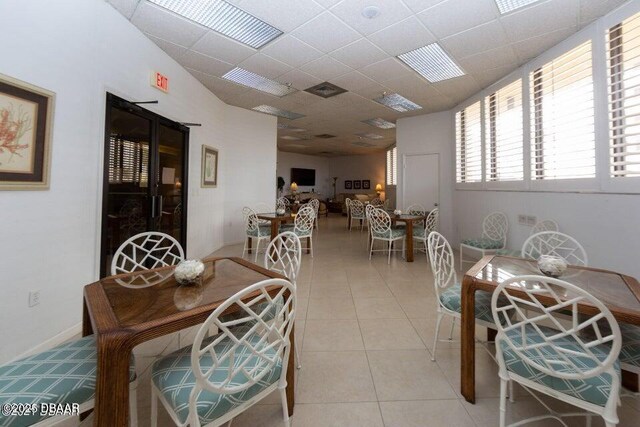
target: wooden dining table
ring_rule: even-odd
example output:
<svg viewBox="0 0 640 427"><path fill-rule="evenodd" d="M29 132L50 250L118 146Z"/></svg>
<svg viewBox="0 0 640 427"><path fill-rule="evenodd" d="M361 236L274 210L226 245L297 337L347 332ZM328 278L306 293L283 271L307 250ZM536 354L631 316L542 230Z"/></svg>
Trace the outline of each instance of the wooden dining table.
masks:
<svg viewBox="0 0 640 427"><path fill-rule="evenodd" d="M200 285L180 286L173 277L174 266L108 277L84 287L83 322L83 337L95 333L97 344L97 370L94 426L127 427L129 415L129 367L132 350L138 344L203 323L211 313L227 299L241 290L257 282L270 278L284 278L280 275L240 258L210 258L203 260L205 268ZM294 406L295 340L291 339L291 347L287 375L287 395L289 413L293 414ZM227 311L231 314L238 307L232 306Z"/></svg>
<svg viewBox="0 0 640 427"><path fill-rule="evenodd" d="M414 223L420 222L426 220L426 215L403 214L397 215L391 212L390 214L392 225L396 225L398 221L399 222L403 222L405 225L405 231L406 247L405 256L406 262L414 262L414 258L413 253L414 249L413 242L413 235Z"/></svg>
<svg viewBox="0 0 640 427"><path fill-rule="evenodd" d="M493 292L501 282L514 276L527 275L541 275L534 260L504 256L486 255L465 273L462 284L461 307L461 393L469 403L475 403L475 292L479 290ZM587 267L569 266L560 278L585 290L605 304L619 323L640 325L640 285L635 278L608 270ZM622 381L626 388L638 390L637 375L623 372ZM586 315L596 314L597 310L592 306L579 305L577 310ZM525 298L527 294L514 285L507 288L508 293ZM550 298L547 302L542 295L540 301L552 305L555 301ZM573 295L566 295L569 300ZM493 334L489 333L491 339Z"/></svg>

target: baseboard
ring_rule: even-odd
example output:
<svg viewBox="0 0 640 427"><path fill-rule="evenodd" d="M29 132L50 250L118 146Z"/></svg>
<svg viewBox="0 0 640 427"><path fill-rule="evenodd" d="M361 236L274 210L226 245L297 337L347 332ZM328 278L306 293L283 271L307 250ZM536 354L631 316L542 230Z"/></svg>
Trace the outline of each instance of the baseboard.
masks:
<svg viewBox="0 0 640 427"><path fill-rule="evenodd" d="M82 332L82 323L79 323L61 332L53 337L43 342L23 353L11 360L12 361L18 360L43 351L47 350L65 342L77 336L80 336Z"/></svg>

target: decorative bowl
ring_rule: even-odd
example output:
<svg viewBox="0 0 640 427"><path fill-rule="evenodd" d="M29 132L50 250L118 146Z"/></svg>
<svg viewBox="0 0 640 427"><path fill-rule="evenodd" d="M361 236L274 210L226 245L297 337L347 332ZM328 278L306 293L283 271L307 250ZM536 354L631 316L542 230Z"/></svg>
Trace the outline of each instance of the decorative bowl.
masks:
<svg viewBox="0 0 640 427"><path fill-rule="evenodd" d="M174 303L178 310L183 311L188 310L195 307L202 301L203 297L203 286L199 284L192 286L179 286L174 293Z"/></svg>
<svg viewBox="0 0 640 427"><path fill-rule="evenodd" d="M567 269L567 265L566 261L562 258L557 256L549 255L541 255L537 262L537 265L540 272L547 276L551 277L556 278L560 277Z"/></svg>
<svg viewBox="0 0 640 427"><path fill-rule="evenodd" d="M397 215L401 215L402 213L402 211L400 210L394 210L394 214Z"/></svg>
<svg viewBox="0 0 640 427"><path fill-rule="evenodd" d="M276 210L276 214L279 215L284 215L286 211L284 208L280 208Z"/></svg>
<svg viewBox="0 0 640 427"><path fill-rule="evenodd" d="M185 260L179 263L176 267L174 271L174 276L177 282L181 285L189 285L199 283L200 280L205 268L203 263L199 260Z"/></svg>

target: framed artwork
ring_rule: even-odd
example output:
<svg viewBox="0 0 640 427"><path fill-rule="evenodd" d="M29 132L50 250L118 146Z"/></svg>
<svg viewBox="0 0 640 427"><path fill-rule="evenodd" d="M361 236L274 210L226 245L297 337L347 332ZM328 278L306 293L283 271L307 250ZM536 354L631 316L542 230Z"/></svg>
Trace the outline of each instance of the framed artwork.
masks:
<svg viewBox="0 0 640 427"><path fill-rule="evenodd" d="M0 190L44 190L49 188L51 140L55 94L49 91L4 75L0 74Z"/></svg>
<svg viewBox="0 0 640 427"><path fill-rule="evenodd" d="M353 188L352 183L352 181L350 180L345 180L344 183L344 189L351 189Z"/></svg>
<svg viewBox="0 0 640 427"><path fill-rule="evenodd" d="M201 187L217 187L218 156L218 151L211 147L204 145L202 147L202 156L201 183Z"/></svg>
<svg viewBox="0 0 640 427"><path fill-rule="evenodd" d="M370 180L362 180L362 189L370 189Z"/></svg>
<svg viewBox="0 0 640 427"><path fill-rule="evenodd" d="M356 189L361 189L361 181L359 180L354 180L353 183L353 188Z"/></svg>

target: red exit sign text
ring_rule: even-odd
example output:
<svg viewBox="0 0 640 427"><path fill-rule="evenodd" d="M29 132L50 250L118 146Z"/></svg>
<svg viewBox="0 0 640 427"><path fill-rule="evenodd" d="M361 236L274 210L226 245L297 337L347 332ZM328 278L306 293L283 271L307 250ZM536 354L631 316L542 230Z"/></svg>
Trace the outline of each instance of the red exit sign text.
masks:
<svg viewBox="0 0 640 427"><path fill-rule="evenodd" d="M158 72L155 72L152 74L151 85L164 92L168 92L169 90L169 81L168 77L167 77L162 74Z"/></svg>

